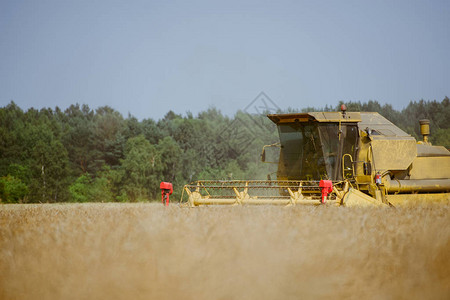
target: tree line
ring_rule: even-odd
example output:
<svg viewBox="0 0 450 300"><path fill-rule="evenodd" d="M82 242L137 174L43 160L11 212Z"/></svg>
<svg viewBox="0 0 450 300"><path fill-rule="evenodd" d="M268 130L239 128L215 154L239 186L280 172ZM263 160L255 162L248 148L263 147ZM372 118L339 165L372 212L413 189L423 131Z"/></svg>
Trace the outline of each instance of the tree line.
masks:
<svg viewBox="0 0 450 300"><path fill-rule="evenodd" d="M64 111L58 108L29 109L25 112L12 101L0 109L0 199L1 203L56 202L69 202L146 201L160 199L159 183L163 180L174 183L174 198L179 199L184 184L199 179L265 179L268 174L276 170L276 166L259 162L262 145L272 144L278 141L276 126L263 115L254 115L239 111L231 118L213 107L194 116L189 111L183 116L170 111L160 120L145 119L141 121L130 115L125 118L111 107L105 106L93 110L87 105L72 105ZM425 118L431 121L431 142L450 148L450 101L447 96L443 101L413 101L401 111L396 111L390 104L381 105L377 101L361 102L340 102L336 107L289 109L285 112L303 111L338 111L341 104L345 103L349 111L373 111L378 112L410 134L420 139L419 120Z"/></svg>

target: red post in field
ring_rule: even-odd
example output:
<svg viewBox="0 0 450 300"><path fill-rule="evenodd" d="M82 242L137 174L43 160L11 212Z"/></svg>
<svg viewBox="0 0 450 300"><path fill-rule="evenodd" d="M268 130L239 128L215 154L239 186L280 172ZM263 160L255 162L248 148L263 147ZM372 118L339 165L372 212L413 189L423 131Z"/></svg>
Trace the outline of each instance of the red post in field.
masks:
<svg viewBox="0 0 450 300"><path fill-rule="evenodd" d="M168 206L169 206L169 194L170 196L173 192L173 188L172 183L166 182L161 182L160 185L161 193L162 197L162 201L163 205Z"/></svg>

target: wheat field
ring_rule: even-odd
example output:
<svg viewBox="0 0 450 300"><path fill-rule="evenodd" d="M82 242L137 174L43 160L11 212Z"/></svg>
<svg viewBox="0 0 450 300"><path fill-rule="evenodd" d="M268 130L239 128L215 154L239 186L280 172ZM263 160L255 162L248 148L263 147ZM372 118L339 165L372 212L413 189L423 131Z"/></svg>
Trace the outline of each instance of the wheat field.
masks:
<svg viewBox="0 0 450 300"><path fill-rule="evenodd" d="M192 209L172 205L166 208L159 204L68 204L0 205L0 299L450 299L450 230L449 205L423 206L412 208L353 208L322 206L318 207L271 207L203 207Z"/></svg>

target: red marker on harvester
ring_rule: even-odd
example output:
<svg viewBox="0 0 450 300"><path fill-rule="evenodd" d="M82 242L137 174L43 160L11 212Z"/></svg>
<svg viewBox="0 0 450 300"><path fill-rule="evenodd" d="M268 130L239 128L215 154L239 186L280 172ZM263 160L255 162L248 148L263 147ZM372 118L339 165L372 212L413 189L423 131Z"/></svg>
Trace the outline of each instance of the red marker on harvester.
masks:
<svg viewBox="0 0 450 300"><path fill-rule="evenodd" d="M320 180L319 187L323 188L322 189L322 196L321 203L325 203L327 199L328 194L332 192L333 185L331 180Z"/></svg>

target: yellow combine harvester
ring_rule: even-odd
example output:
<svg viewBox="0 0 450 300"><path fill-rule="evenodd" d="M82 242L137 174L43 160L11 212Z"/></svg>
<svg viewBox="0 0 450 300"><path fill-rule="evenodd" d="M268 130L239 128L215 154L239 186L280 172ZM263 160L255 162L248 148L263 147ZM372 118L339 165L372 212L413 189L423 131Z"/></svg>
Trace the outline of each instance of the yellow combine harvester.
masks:
<svg viewBox="0 0 450 300"><path fill-rule="evenodd" d="M265 151L267 147L281 147L278 163L277 180L265 180L197 181L184 186L187 197L188 206L228 204L271 204L286 205L309 204L364 205L388 205L409 204L420 202L450 202L450 153L445 147L432 145L428 142L429 128L429 120L421 120L420 125L423 141L417 141L378 113L370 112L347 112L344 105L341 112L318 112L287 114L271 114L267 116L278 126L280 143L264 146L261 159L265 162Z"/></svg>

